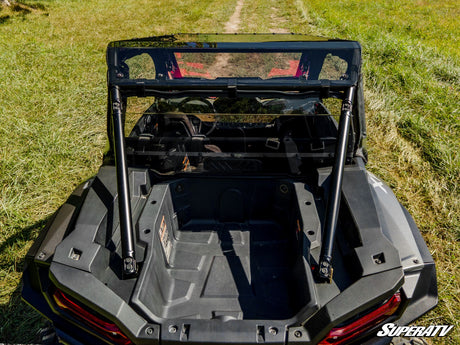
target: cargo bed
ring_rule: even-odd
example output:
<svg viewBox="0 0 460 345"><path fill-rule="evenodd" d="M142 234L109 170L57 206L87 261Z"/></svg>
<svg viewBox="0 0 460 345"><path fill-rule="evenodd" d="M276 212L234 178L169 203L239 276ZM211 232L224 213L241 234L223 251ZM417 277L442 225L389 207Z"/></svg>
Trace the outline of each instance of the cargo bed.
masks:
<svg viewBox="0 0 460 345"><path fill-rule="evenodd" d="M185 179L154 187L139 221L140 228L154 230L141 233L150 242L144 265L131 301L152 319L175 319L179 318L232 320L237 319L290 319L312 300L307 275L312 275L305 260L307 251L303 249L304 234L302 230L298 201L294 183L283 181L254 180L244 179L207 181L205 191L202 179Z"/></svg>

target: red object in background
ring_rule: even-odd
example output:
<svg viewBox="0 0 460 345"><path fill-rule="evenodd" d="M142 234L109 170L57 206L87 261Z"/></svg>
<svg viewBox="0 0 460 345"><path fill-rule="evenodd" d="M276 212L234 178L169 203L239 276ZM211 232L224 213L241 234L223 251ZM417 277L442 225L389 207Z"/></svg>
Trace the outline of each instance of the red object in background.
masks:
<svg viewBox="0 0 460 345"><path fill-rule="evenodd" d="M269 72L268 77L281 76L296 76L296 75L298 71L299 60L290 60L289 63L289 68L287 69L282 69L274 68Z"/></svg>

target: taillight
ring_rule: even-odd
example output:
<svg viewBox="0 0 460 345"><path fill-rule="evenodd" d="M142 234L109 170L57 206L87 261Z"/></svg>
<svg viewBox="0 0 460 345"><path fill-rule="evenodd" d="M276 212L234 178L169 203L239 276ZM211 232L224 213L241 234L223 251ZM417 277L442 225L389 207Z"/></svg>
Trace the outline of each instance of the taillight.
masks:
<svg viewBox="0 0 460 345"><path fill-rule="evenodd" d="M91 313L84 309L78 304L72 300L61 291L57 289L52 296L56 304L62 309L68 312L73 316L97 332L97 333L102 335L119 345L125 345L132 344L131 340L124 335L117 325Z"/></svg>
<svg viewBox="0 0 460 345"><path fill-rule="evenodd" d="M355 338L363 334L367 331L380 323L396 312L401 302L401 298L400 293L396 293L385 303L376 309L370 312L349 324L344 326L333 328L329 333L318 345L339 345L348 343Z"/></svg>

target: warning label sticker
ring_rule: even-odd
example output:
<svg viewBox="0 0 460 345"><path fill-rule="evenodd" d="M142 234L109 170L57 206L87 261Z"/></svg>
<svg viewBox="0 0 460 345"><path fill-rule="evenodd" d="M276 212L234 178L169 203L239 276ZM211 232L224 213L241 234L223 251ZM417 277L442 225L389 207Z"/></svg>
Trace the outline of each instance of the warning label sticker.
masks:
<svg viewBox="0 0 460 345"><path fill-rule="evenodd" d="M160 241L164 251L166 258L168 264L169 262L172 247L172 245L164 215L163 214L161 223L159 229L159 233Z"/></svg>

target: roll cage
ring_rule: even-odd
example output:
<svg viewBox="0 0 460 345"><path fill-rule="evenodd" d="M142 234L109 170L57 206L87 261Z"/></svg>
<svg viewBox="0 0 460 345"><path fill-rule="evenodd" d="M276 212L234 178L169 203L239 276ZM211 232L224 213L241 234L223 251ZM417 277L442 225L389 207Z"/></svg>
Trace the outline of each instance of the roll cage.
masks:
<svg viewBox="0 0 460 345"><path fill-rule="evenodd" d="M342 100L336 145L326 214L321 257L319 264L318 277L327 282L332 278L332 252L340 202L343 171L347 158L366 155L363 142L366 135L364 117L364 103L360 70L361 66L361 48L357 42L349 41L330 40L302 35L256 35L181 34L175 35L113 42L109 44L107 52L108 76L108 133L110 148L107 158L115 160L117 172L117 182L122 242L123 272L126 277L138 274L134 251L134 234L129 196L128 167L124 130L125 110L128 97L225 97L229 98L248 97L261 97L302 98L313 95L320 98L337 98ZM241 76L230 73L213 77L210 73L190 74L184 73L178 60L178 54L246 54L250 57L254 54L280 54L295 51L300 57L292 65L291 72L281 73L281 76L259 75ZM346 69L340 76L325 78L321 75L325 61L333 54L346 62ZM141 55L150 57L150 65L140 64L140 73L133 75L134 68L128 64L130 59Z"/></svg>

